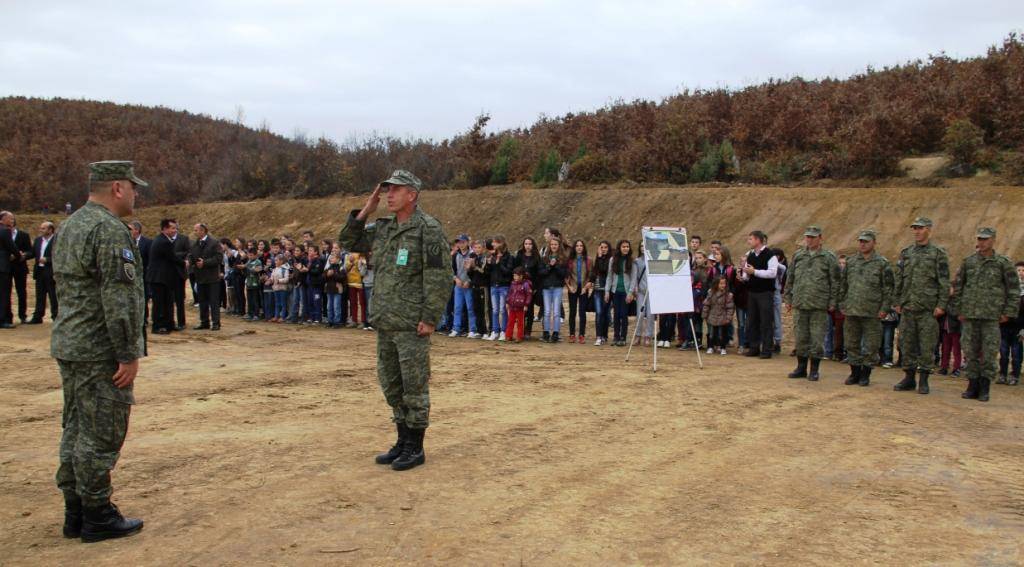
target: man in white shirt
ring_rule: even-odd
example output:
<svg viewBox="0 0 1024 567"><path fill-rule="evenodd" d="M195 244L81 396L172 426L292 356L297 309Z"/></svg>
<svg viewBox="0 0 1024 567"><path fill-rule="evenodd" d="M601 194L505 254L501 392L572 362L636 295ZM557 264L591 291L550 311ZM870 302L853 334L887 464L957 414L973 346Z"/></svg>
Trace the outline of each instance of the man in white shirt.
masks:
<svg viewBox="0 0 1024 567"><path fill-rule="evenodd" d="M36 239L33 245L33 251L35 259L35 265L33 271L33 278L35 282L35 308L32 318L26 323L31 324L41 324L45 315L47 301L49 299L51 320L55 320L58 312L58 307L55 284L51 263L52 253L52 248L51 244L55 233L55 225L47 220L40 225L40 235Z"/></svg>
<svg viewBox="0 0 1024 567"><path fill-rule="evenodd" d="M748 243L752 248L745 258L739 276L741 280L746 281L749 290L747 332L750 346L746 356L757 356L764 359L771 359L774 343L773 331L774 323L774 297L779 264L777 258L771 249L767 248L767 236L764 232L757 230L748 234Z"/></svg>

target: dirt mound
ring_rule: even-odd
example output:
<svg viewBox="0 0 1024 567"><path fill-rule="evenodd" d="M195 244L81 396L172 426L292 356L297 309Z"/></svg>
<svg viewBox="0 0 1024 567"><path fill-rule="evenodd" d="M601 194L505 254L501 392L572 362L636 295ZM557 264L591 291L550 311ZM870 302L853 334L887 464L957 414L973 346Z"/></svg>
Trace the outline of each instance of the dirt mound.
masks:
<svg viewBox="0 0 1024 567"><path fill-rule="evenodd" d="M940 155L915 158L906 158L900 161L899 165L900 169L906 172L907 177L914 179L926 179L937 175L939 171L949 163L949 158Z"/></svg>
<svg viewBox="0 0 1024 567"><path fill-rule="evenodd" d="M870 226L879 232L879 250L892 259L911 239L907 225L919 214L935 220L934 241L947 248L955 264L973 249L974 231L978 225L995 226L999 231L998 250L1016 259L1024 255L1024 188L983 185L975 181L966 181L948 188L872 188L690 187L543 189L516 186L462 191L424 191L423 208L443 222L450 237L464 230L475 237L503 234L515 244L525 235L540 236L545 226L557 226L570 238L584 238L592 248L601 239L637 238L641 225L681 225L706 239L719 238L736 253L746 251L745 235L756 228L768 232L771 243L791 253L801 237L803 227L811 223L823 226L827 246L842 252L853 252L857 231ZM149 234L156 232L160 217L175 216L185 228L196 222L206 222L217 237L268 237L285 232L297 236L303 228L315 229L318 238L335 238L349 211L362 205L366 196L327 199L236 202L143 208L137 211ZM41 215L21 216L20 226L34 227Z"/></svg>

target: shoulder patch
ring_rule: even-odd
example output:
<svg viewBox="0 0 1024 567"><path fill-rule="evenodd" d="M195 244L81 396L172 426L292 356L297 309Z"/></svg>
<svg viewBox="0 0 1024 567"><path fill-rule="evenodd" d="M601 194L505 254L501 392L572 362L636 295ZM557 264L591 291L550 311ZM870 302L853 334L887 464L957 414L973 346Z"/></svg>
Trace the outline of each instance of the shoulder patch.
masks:
<svg viewBox="0 0 1024 567"><path fill-rule="evenodd" d="M434 268L440 268L444 266L443 257L443 251L441 245L437 242L431 242L427 247L427 267Z"/></svg>

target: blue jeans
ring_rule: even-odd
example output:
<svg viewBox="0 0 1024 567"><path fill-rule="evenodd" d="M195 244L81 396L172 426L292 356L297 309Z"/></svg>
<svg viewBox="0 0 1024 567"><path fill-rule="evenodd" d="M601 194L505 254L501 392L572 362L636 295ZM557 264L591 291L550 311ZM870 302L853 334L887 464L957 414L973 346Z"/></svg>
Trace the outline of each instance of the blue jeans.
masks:
<svg viewBox="0 0 1024 567"><path fill-rule="evenodd" d="M609 303L604 300L605 293L604 290L596 289L594 292L594 303L596 336L607 340L608 330L610 325L609 314Z"/></svg>
<svg viewBox="0 0 1024 567"><path fill-rule="evenodd" d="M298 322L300 319L300 310L303 306L306 288L297 285L291 292L290 296L288 299L288 315L287 317L290 322Z"/></svg>
<svg viewBox="0 0 1024 567"><path fill-rule="evenodd" d="M781 344L783 338L782 315L782 299L780 291L776 290L774 296L774 340L776 345Z"/></svg>
<svg viewBox="0 0 1024 567"><path fill-rule="evenodd" d="M827 317L827 323L826 332L824 340L824 358L831 358L834 353L834 349L835 345L833 343L834 325L831 317Z"/></svg>
<svg viewBox="0 0 1024 567"><path fill-rule="evenodd" d="M275 295L273 290L264 288L263 291L263 303L264 319L268 320L276 316L275 307Z"/></svg>
<svg viewBox="0 0 1024 567"><path fill-rule="evenodd" d="M623 292L612 293L611 301L614 312L613 333L615 341L622 341L626 340L628 332L628 305L626 301L627 294Z"/></svg>
<svg viewBox="0 0 1024 567"><path fill-rule="evenodd" d="M560 315L560 308L562 301L562 287L544 288L542 292L544 308L543 317L543 330L546 332L552 332L556 333L560 332L560 326L561 322Z"/></svg>
<svg viewBox="0 0 1024 567"><path fill-rule="evenodd" d="M882 363L890 363L894 362L893 358L894 352L894 340L895 332L898 326L898 322L882 321L882 341L880 357Z"/></svg>
<svg viewBox="0 0 1024 567"><path fill-rule="evenodd" d="M461 333L463 330L462 324L464 312L468 320L469 333L477 333L477 327L476 320L474 316L474 305L472 289L454 286L454 314L452 330Z"/></svg>
<svg viewBox="0 0 1024 567"><path fill-rule="evenodd" d="M285 319L287 315L287 307L289 296L289 291L285 290L277 290L273 292L274 296L275 317L279 319Z"/></svg>
<svg viewBox="0 0 1024 567"><path fill-rule="evenodd" d="M746 309L742 309L736 308L737 330L737 345L744 348L749 347L749 342L747 336L747 319L748 313Z"/></svg>
<svg viewBox="0 0 1024 567"><path fill-rule="evenodd" d="M371 304L373 285L367 285L364 283L363 291L364 295L365 302L364 302L366 314L367 321L370 322L371 312L370 306Z"/></svg>
<svg viewBox="0 0 1024 567"><path fill-rule="evenodd" d="M491 287L492 323L492 329L496 332L503 332L506 327L508 317L506 307L506 302L509 291L509 286Z"/></svg>
<svg viewBox="0 0 1024 567"><path fill-rule="evenodd" d="M1000 328L1001 339L1000 343L999 374L1005 376L1008 374L1008 370L1013 369L1009 373L1015 376L1020 376L1022 364L1022 344L1018 338L1017 330L1011 326L1004 326Z"/></svg>
<svg viewBox="0 0 1024 567"><path fill-rule="evenodd" d="M339 325L343 322L342 315L342 295L339 293L327 293L327 322L330 324Z"/></svg>
<svg viewBox="0 0 1024 567"><path fill-rule="evenodd" d="M307 309L306 313L310 320L316 322L320 322L322 318L322 308L323 294L320 288L309 288L307 291L307 301L306 303Z"/></svg>

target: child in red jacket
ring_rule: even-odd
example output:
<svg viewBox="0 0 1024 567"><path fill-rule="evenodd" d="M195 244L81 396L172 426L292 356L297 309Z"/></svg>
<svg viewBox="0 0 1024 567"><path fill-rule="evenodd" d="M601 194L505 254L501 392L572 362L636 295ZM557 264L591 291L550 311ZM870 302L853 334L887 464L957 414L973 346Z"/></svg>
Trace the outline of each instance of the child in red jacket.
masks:
<svg viewBox="0 0 1024 567"><path fill-rule="evenodd" d="M529 280L525 279L525 270L521 267L516 267L513 271L513 280L510 287L506 303L508 310L508 321L505 335L508 339L518 343L523 340L525 328L525 310L532 300L532 288ZM517 334L512 334L518 329Z"/></svg>

